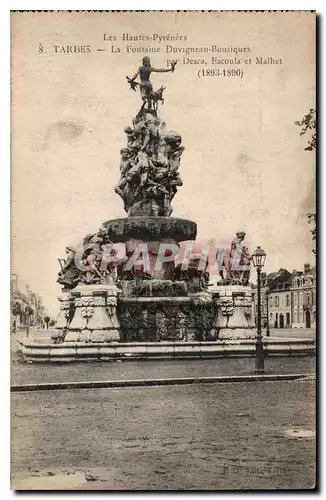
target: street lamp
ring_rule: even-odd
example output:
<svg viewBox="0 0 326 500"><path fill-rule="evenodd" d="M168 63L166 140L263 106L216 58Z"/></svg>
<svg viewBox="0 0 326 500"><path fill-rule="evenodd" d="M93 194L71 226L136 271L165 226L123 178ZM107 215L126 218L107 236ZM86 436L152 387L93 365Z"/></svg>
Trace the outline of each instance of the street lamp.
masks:
<svg viewBox="0 0 326 500"><path fill-rule="evenodd" d="M262 339L261 318L261 271L264 265L266 258L266 254L262 248L259 245L254 252L252 258L254 266L257 270L257 309L258 307L257 316L257 333L255 349L255 373L264 373L264 356Z"/></svg>

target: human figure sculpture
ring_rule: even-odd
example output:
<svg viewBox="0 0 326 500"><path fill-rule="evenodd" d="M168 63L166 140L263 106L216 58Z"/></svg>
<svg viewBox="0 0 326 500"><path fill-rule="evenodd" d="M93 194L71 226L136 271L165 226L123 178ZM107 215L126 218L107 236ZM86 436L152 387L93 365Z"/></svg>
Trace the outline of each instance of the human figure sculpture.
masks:
<svg viewBox="0 0 326 500"><path fill-rule="evenodd" d="M173 279L177 281L181 280L186 282L187 286L188 292L196 292L207 291L209 284L210 276L208 270L208 262L203 270L200 265L202 256L199 254L190 260L186 269L183 269L183 265L179 264L175 267L173 275Z"/></svg>
<svg viewBox="0 0 326 500"><path fill-rule="evenodd" d="M121 177L119 182L114 191L118 194L124 199L126 192L124 189L127 183L130 178L130 174L128 177L128 172L129 172L136 167L135 163L132 159L132 155L128 147L120 150L121 155L120 168Z"/></svg>
<svg viewBox="0 0 326 500"><path fill-rule="evenodd" d="M132 147L133 144L137 136L134 129L129 126L128 126L124 128L124 132L126 133L127 137L127 146L128 148Z"/></svg>
<svg viewBox="0 0 326 500"><path fill-rule="evenodd" d="M90 284L99 283L103 278L103 274L99 271L101 264L102 256L103 252L99 244L94 243L85 250L82 261L84 267L82 277L82 281L86 284Z"/></svg>
<svg viewBox="0 0 326 500"><path fill-rule="evenodd" d="M143 103L142 109L132 121L132 126L127 126L123 129L127 137L127 146L121 149L120 180L114 190L123 198L125 212L130 216L170 216L172 212L171 201L175 195L178 187L182 185L182 181L178 172L180 161L184 148L181 144L182 138L178 133L166 130L166 123L157 116L157 103L163 101L163 86L154 93L150 79L151 72L161 72L174 71L175 63L168 69L156 69L151 66L149 58L144 56L143 65L138 70L134 77L127 80L134 91L139 84ZM140 84L135 81L139 74Z"/></svg>
<svg viewBox="0 0 326 500"><path fill-rule="evenodd" d="M165 123L148 112L133 120L133 127L126 127L124 130L127 135L127 147L121 149L120 181L114 190L123 198L125 209L130 216L135 215L169 216L172 212L171 201L176 193L178 187L182 185L182 181L178 172L180 161L184 148L181 144L181 136L175 132L167 132Z"/></svg>
<svg viewBox="0 0 326 500"><path fill-rule="evenodd" d="M219 273L223 281L232 283L245 285L249 283L250 275L250 265L252 258L249 252L248 247L243 245L243 242L246 234L243 230L236 233L236 237L231 241L230 249L224 249L222 264Z"/></svg>
<svg viewBox="0 0 326 500"><path fill-rule="evenodd" d="M130 85L130 88L135 91L136 88L139 84L140 88L141 98L143 102L142 106L141 111L145 108L146 103L149 110L153 109L153 104L156 108L155 111L157 111L157 104L160 99L162 102L162 94L165 87L161 87L157 92L153 93L153 88L152 84L150 80L150 76L152 72L173 72L177 62L173 62L170 68L166 69L158 69L151 66L150 59L147 55L142 60L142 66L139 67L135 75L131 78L127 77L127 80ZM139 76L140 78L140 84L134 80Z"/></svg>
<svg viewBox="0 0 326 500"><path fill-rule="evenodd" d="M81 280L81 274L80 269L78 269L75 263L76 251L74 247L68 246L66 249L66 259L63 259L64 265L62 267L62 258L58 260L61 266L61 269L58 274L57 282L63 285L63 290L69 290L75 288Z"/></svg>
<svg viewBox="0 0 326 500"><path fill-rule="evenodd" d="M242 284L245 285L249 284L250 276L250 266L252 258L252 256L249 251L248 247L244 246L242 252L240 260L240 266L243 268L240 270L241 276L240 276Z"/></svg>
<svg viewBox="0 0 326 500"><path fill-rule="evenodd" d="M117 278L116 264L109 260L107 266L103 265L105 261L105 256L108 252L112 254L116 250L112 249L110 251L108 246L113 245L106 227L102 227L95 233L86 235L83 239L80 246L76 248L72 246L66 247L66 259L58 259L61 267L58 276L57 282L64 286L63 290L70 290L74 288L79 284L85 284L108 283L115 282ZM76 256L78 251L79 256L77 260Z"/></svg>

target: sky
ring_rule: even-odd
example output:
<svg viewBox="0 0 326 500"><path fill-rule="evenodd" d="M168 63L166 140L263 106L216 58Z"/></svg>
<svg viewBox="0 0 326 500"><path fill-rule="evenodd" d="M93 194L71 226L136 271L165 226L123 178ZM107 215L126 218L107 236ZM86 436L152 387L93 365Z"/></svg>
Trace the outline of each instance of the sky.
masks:
<svg viewBox="0 0 326 500"><path fill-rule="evenodd" d="M183 183L173 201L173 216L190 219L197 223L199 241L215 240L223 245L230 241L238 230L246 230L246 242L251 250L261 245L267 253L265 271L271 272L280 268L302 269L305 262L314 263L313 246L305 213L315 210L315 155L304 150L308 138L300 135L300 129L295 125L315 104L315 16L308 13L199 13L12 13L12 115L11 119L12 149L12 270L37 293L41 295L51 315L55 315L59 308L57 298L61 288L56 282L59 267L58 258L64 257L65 246L80 241L85 234L97 231L104 221L125 216L121 199L113 190L119 179L120 149L125 146L124 126L129 125L140 107L140 94L129 91L125 78L134 74L144 54L127 52L127 46L161 48L160 53L149 54L154 67L167 67L167 59L179 59L174 73L153 74L152 80L154 87L166 86L164 104L158 112L169 128L181 134L185 151L181 158L180 171ZM234 51L222 55L197 53L185 57L205 60L207 64L190 64L179 52L167 54L166 47L212 47L247 48L250 52L239 54L241 65L212 65L212 56L233 59ZM133 36L158 34L167 37L187 37L187 40L169 41L125 42L121 40L123 32ZM198 69L216 69L241 68L244 76L209 76L198 78ZM282 59L282 64L255 64L256 57ZM251 58L251 64L244 63L244 58ZM115 42L106 41L110 36Z"/></svg>

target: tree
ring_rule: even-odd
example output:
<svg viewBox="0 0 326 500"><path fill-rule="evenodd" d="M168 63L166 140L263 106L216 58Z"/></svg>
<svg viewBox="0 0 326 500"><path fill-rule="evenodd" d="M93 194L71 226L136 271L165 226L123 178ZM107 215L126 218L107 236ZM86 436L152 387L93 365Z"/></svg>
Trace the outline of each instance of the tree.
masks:
<svg viewBox="0 0 326 500"><path fill-rule="evenodd" d="M295 124L301 127L300 135L303 135L307 133L311 133L311 138L308 142L308 144L305 148L306 151L312 151L316 150L316 110L310 109L308 113L303 117L301 121L296 121ZM312 226L311 233L314 242L316 239L316 213L308 213L307 215L308 219L308 223ZM316 249L313 249L313 253L316 254Z"/></svg>
<svg viewBox="0 0 326 500"><path fill-rule="evenodd" d="M21 314L22 312L21 304L18 302L12 302L11 305L11 309L13 316L17 316Z"/></svg>
<svg viewBox="0 0 326 500"><path fill-rule="evenodd" d="M51 318L49 316L45 316L44 319L44 320L46 324L46 328L48 329L49 327L49 323Z"/></svg>
<svg viewBox="0 0 326 500"><path fill-rule="evenodd" d="M308 114L305 115L301 121L296 121L295 124L301 127L301 130L300 135L303 135L310 131L311 131L311 138L312 139L308 140L308 144L305 148L306 151L312 151L316 149L316 112L314 109L310 109Z"/></svg>
<svg viewBox="0 0 326 500"><path fill-rule="evenodd" d="M55 319L51 319L49 323L50 328L51 327L54 327L56 323L56 320Z"/></svg>
<svg viewBox="0 0 326 500"><path fill-rule="evenodd" d="M308 213L307 215L308 219L308 223L311 224L312 228L310 232L311 232L313 241L317 240L316 239L316 214L312 213ZM316 249L313 249L312 251L315 255L316 253Z"/></svg>

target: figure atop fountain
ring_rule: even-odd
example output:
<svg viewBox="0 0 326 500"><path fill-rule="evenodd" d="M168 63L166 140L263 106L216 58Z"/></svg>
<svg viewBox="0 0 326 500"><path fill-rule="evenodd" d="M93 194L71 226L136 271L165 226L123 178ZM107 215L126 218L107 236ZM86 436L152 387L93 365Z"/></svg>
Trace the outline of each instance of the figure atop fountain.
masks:
<svg viewBox="0 0 326 500"><path fill-rule="evenodd" d="M124 208L129 217L141 216L162 217L170 217L172 211L171 202L182 182L179 172L180 160L185 148L181 144L183 139L177 132L167 129L166 124L157 114L157 105L159 100L163 101L162 94L164 87L155 92L150 81L151 72L174 72L176 62L168 69L157 69L152 67L148 57L143 57L143 64L131 79L127 77L131 89L135 90L139 84L143 104L136 117L132 118L132 128L129 124L123 129L126 135L127 143L125 147L121 149L120 174L120 179L115 189L124 202ZM134 80L140 75L140 84Z"/></svg>
<svg viewBox="0 0 326 500"><path fill-rule="evenodd" d="M143 104L141 108L139 114L145 109L145 105L147 104L147 109L156 112L159 101L164 102L163 97L163 92L165 87L161 86L161 88L156 91L153 91L153 87L150 80L150 76L152 72L174 72L176 61L172 62L171 68L165 69L158 69L151 66L150 59L149 57L145 56L142 60L143 65L139 67L135 75L131 78L127 77L127 80L130 85L130 89L135 90L138 85L140 86L140 91ZM140 78L140 84L134 80L139 76Z"/></svg>
<svg viewBox="0 0 326 500"><path fill-rule="evenodd" d="M232 241L229 249L223 249L221 266L220 269L220 276L222 279L222 284L235 284L248 285L250 277L250 265L252 257L247 246L243 244L246 234L244 231L238 231L236 236Z"/></svg>

